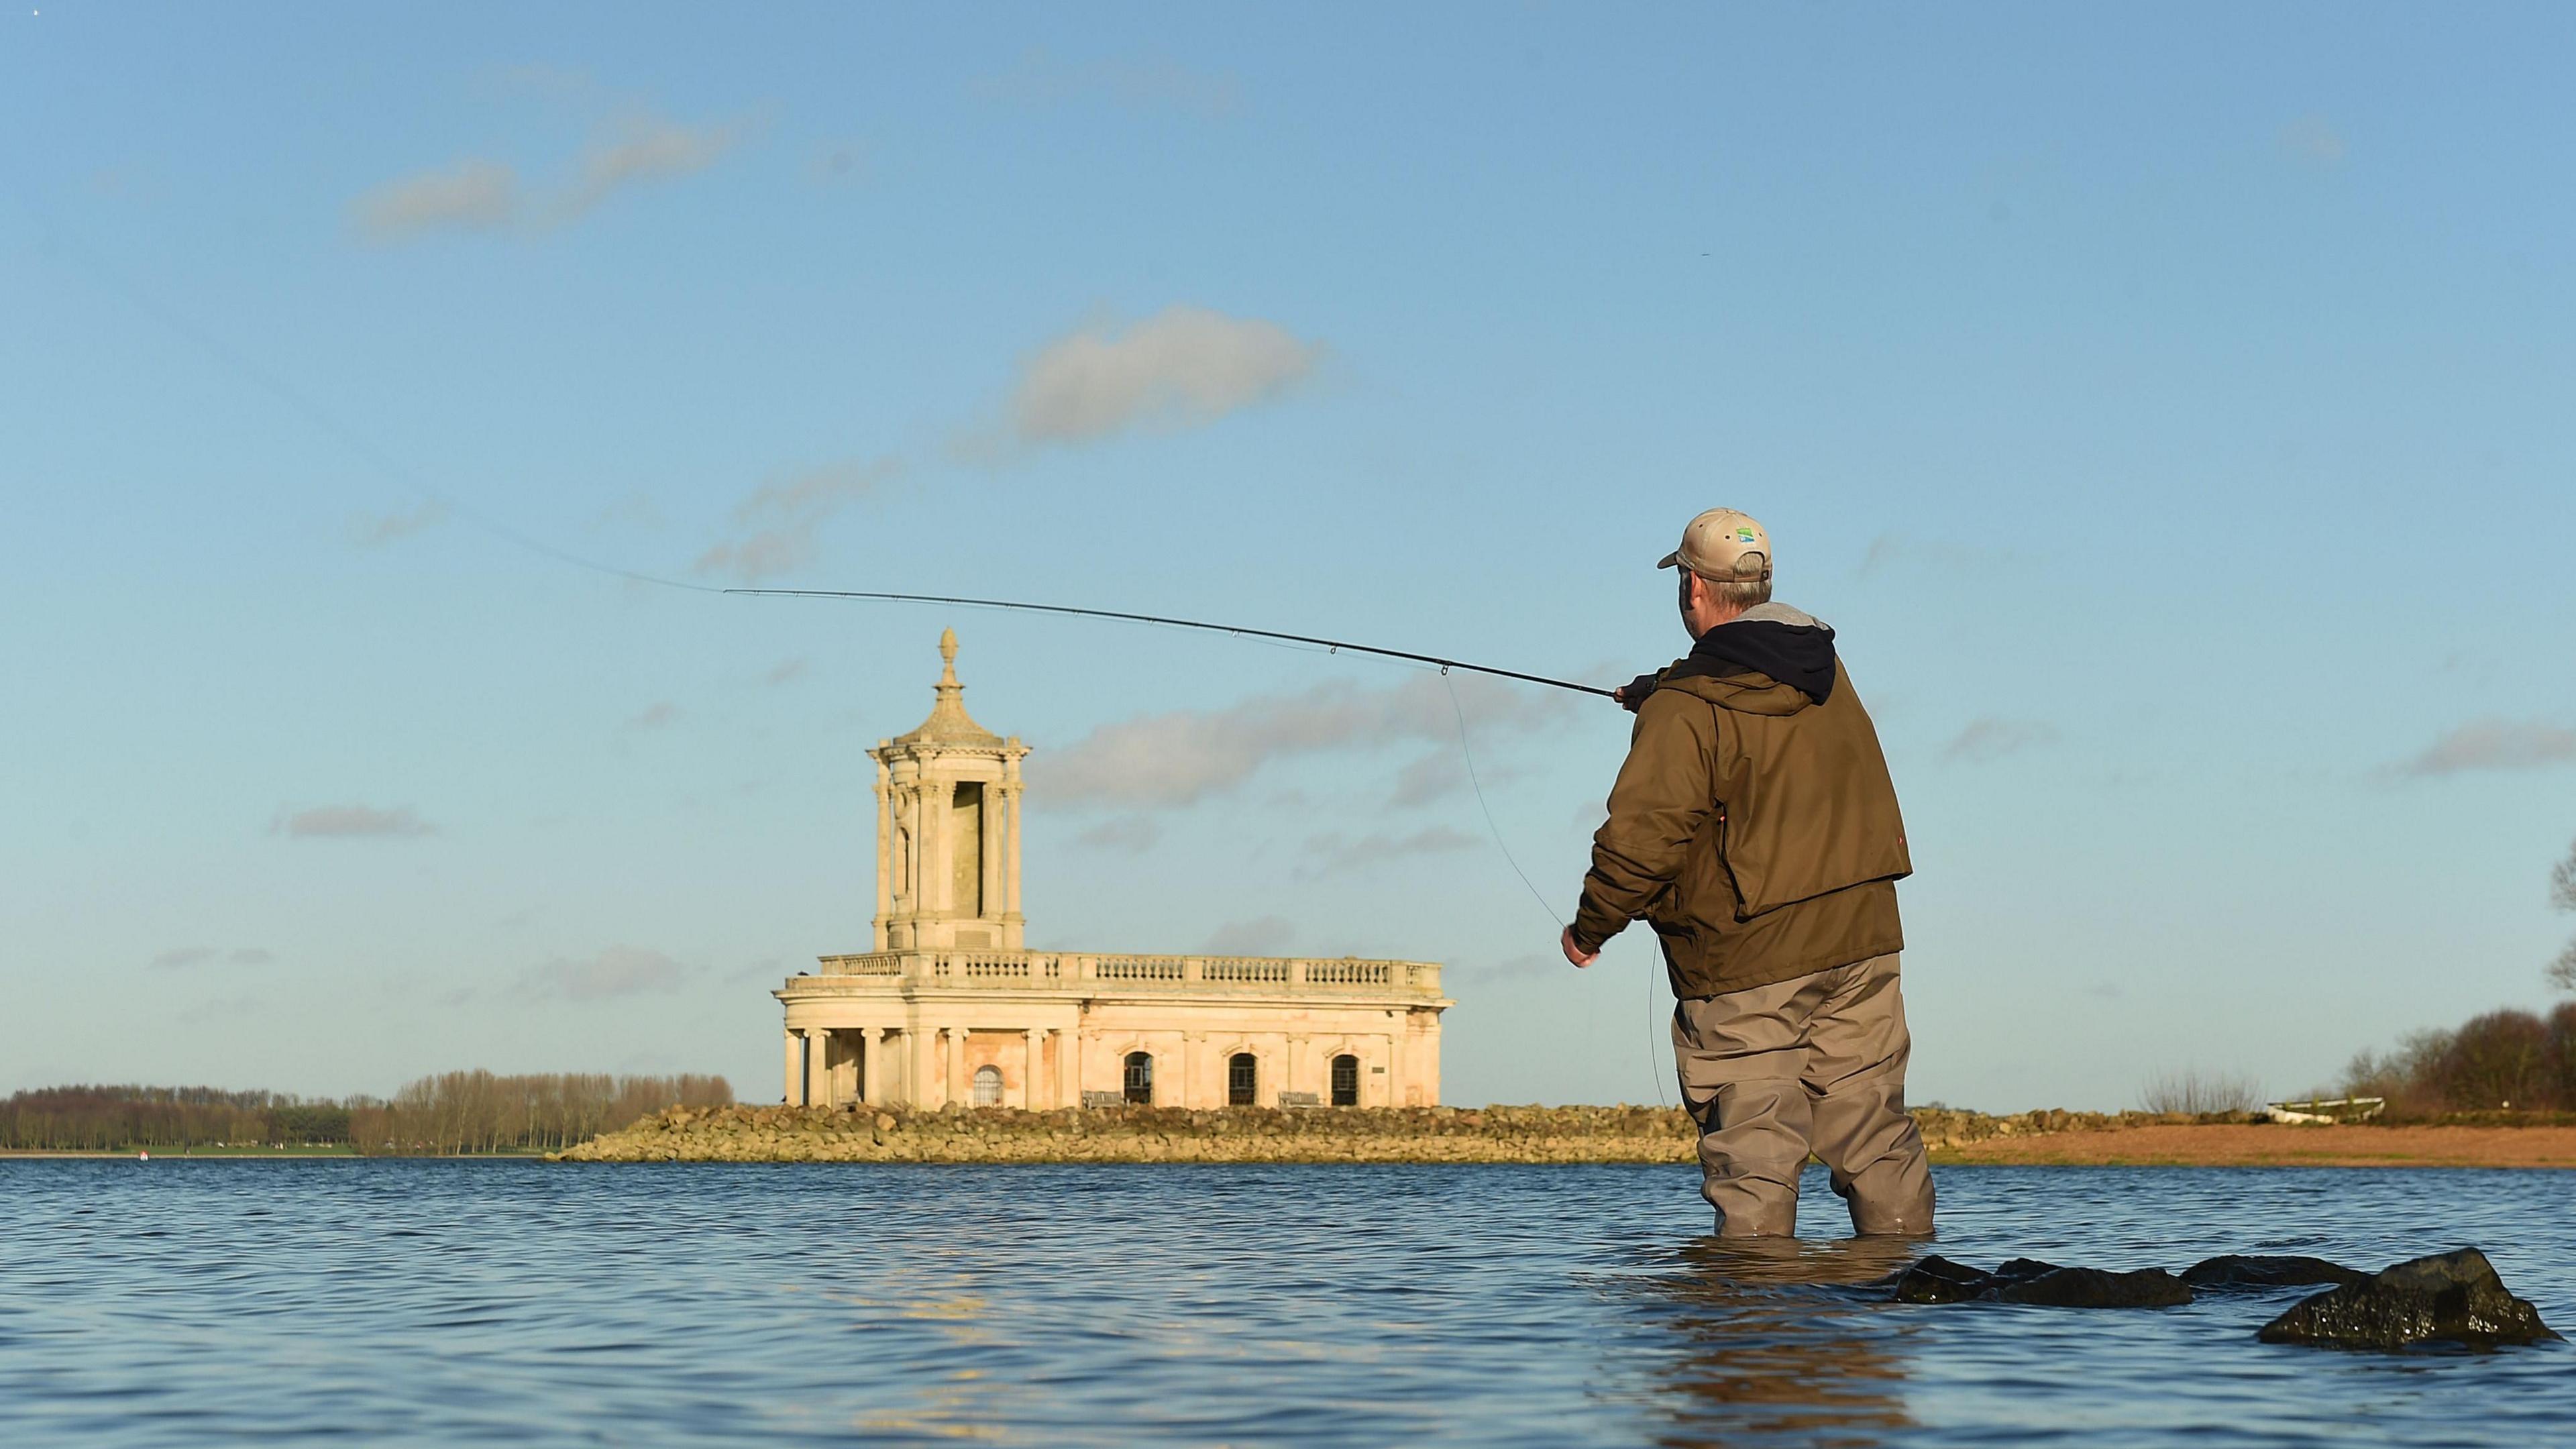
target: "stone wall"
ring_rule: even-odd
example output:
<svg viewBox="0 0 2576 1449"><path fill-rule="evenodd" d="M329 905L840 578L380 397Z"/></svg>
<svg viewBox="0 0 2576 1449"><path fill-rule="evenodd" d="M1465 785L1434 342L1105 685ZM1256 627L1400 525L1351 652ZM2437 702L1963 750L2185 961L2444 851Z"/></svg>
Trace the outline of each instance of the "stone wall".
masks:
<svg viewBox="0 0 2576 1449"><path fill-rule="evenodd" d="M813 1109L738 1106L705 1110L672 1109L560 1154L569 1161L1209 1162L1687 1162L1694 1158L1694 1131L1678 1107L1521 1107L1331 1110L1129 1108L1083 1111ZM1928 1106L1914 1113L1935 1152L1995 1138L2091 1130L2178 1119L2053 1111L1996 1116Z"/></svg>

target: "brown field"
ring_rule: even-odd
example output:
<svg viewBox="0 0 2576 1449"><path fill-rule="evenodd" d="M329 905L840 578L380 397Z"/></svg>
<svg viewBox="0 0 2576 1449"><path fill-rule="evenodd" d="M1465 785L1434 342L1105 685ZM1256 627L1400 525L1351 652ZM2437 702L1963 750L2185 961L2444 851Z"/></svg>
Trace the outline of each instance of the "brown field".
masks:
<svg viewBox="0 0 2576 1449"><path fill-rule="evenodd" d="M2026 1136L1999 1137L1936 1150L1935 1163L2106 1165L2576 1168L2576 1126L2373 1126L2194 1124L2154 1124Z"/></svg>

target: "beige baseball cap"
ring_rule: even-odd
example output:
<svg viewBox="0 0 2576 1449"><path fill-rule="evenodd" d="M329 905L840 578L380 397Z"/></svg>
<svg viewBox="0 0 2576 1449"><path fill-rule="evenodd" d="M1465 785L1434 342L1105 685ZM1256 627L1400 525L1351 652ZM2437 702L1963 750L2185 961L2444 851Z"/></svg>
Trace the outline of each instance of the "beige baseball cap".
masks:
<svg viewBox="0 0 2576 1449"><path fill-rule="evenodd" d="M1750 516L1736 509L1716 508L1698 514L1685 528L1679 548L1659 561L1658 568L1686 567L1700 576L1721 582L1753 582L1772 578L1772 547L1766 530Z"/></svg>

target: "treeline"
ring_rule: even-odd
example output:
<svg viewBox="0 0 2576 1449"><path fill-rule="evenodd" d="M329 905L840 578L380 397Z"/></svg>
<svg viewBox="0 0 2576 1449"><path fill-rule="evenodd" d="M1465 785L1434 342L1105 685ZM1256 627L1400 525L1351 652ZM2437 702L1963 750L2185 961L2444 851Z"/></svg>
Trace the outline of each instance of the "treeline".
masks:
<svg viewBox="0 0 2576 1449"><path fill-rule="evenodd" d="M672 1105L699 1108L733 1105L735 1098L727 1080L719 1076L612 1076L604 1074L497 1075L479 1070L429 1076L408 1084L388 1102L351 1105L350 1140L360 1151L434 1155L561 1149L623 1127Z"/></svg>
<svg viewBox="0 0 2576 1449"><path fill-rule="evenodd" d="M2360 1052L2345 1073L2344 1095L2386 1097L2386 1117L2396 1119L2475 1111L2576 1111L2576 1000L2560 1004L2545 1016L2516 1008L2485 1013L2454 1029L2434 1029L2410 1034L2393 1052Z"/></svg>
<svg viewBox="0 0 2576 1449"><path fill-rule="evenodd" d="M363 1153L397 1155L559 1150L674 1105L729 1106L735 1099L724 1077L696 1075L498 1074L477 1070L427 1076L404 1086L390 1101L361 1095L337 1101L261 1091L224 1091L205 1087L73 1086L21 1091L0 1102L0 1150L104 1151L208 1146L345 1146Z"/></svg>

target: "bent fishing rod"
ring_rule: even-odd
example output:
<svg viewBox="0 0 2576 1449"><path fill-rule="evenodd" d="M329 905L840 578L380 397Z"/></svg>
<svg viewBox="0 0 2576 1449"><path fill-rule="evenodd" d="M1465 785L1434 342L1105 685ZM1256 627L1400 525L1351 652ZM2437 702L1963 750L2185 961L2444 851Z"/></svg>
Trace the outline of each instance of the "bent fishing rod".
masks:
<svg viewBox="0 0 2576 1449"><path fill-rule="evenodd" d="M1014 601L882 592L757 588L728 588L725 594L751 596L818 598L937 604L1085 617L1189 629L1318 646L1334 652L1346 651L1472 672L1614 699L1616 693L1609 689L1431 655L1256 628L1107 610Z"/></svg>

